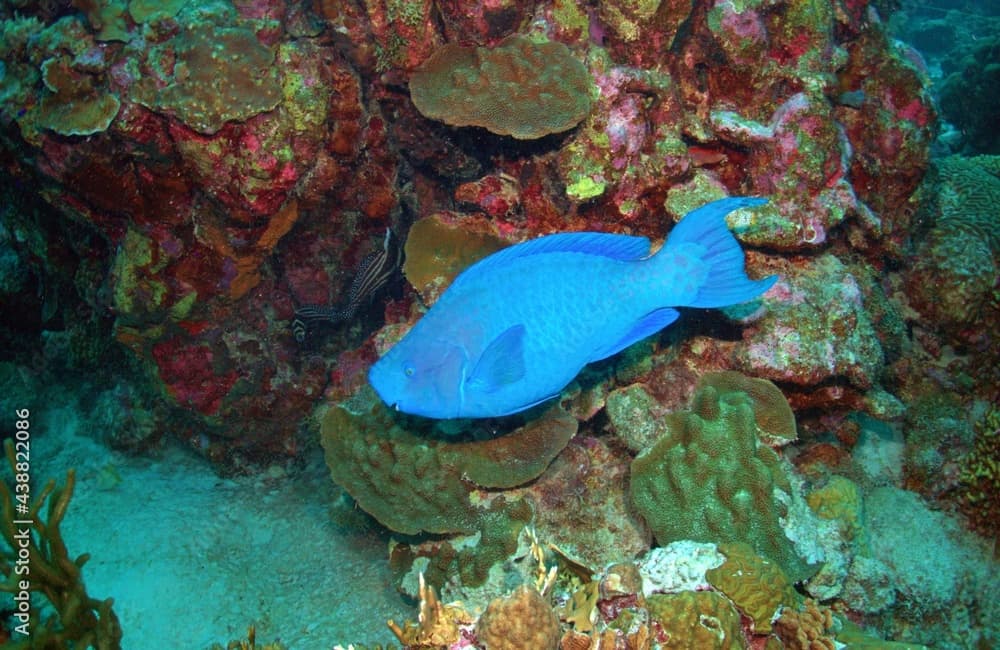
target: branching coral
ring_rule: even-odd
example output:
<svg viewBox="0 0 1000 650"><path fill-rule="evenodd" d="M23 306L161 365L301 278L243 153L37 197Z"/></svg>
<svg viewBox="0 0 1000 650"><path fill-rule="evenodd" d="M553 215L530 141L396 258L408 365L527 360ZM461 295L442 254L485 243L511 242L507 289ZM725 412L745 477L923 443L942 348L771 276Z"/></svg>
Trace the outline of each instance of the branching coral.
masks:
<svg viewBox="0 0 1000 650"><path fill-rule="evenodd" d="M419 614L417 623L408 621L401 627L392 620L387 621L388 626L398 640L408 648L437 648L450 645L458 641L460 637L459 626L471 623L471 617L458 606L441 604L432 586L427 585L422 574L420 574L419 585Z"/></svg>
<svg viewBox="0 0 1000 650"><path fill-rule="evenodd" d="M60 529L75 487L75 472L70 470L64 485L58 487L53 479L48 482L24 513L22 493L0 481L0 508L2 515L0 530L7 547L0 557L0 571L5 577L0 590L17 595L26 592L42 593L57 613L43 621L38 619L36 610L31 610L27 625L30 635L5 646L14 650L21 648L78 648L93 647L99 650L116 650L121 647L122 632L117 617L112 609L113 599L99 600L88 595L82 576L82 568L90 557L87 553L71 560ZM5 446L6 455L15 478L24 473L22 466L16 459L13 441L7 440ZM47 504L47 520L42 520L41 511ZM16 485L24 485L18 478ZM27 574L20 568L27 566Z"/></svg>

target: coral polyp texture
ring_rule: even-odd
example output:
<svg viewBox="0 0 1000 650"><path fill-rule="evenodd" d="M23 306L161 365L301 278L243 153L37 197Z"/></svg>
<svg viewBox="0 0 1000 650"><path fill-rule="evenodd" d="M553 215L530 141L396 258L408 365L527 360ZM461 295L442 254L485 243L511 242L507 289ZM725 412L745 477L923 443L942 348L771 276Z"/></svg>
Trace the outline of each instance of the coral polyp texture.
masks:
<svg viewBox="0 0 1000 650"><path fill-rule="evenodd" d="M563 43L555 42L537 42L521 36L511 36L492 48L468 47L450 42L437 50L410 76L410 92L414 103L422 114L454 126L480 126L494 133L521 139L533 139L570 129L580 122L590 110L590 77L586 68Z"/></svg>
<svg viewBox="0 0 1000 650"><path fill-rule="evenodd" d="M798 580L809 573L808 567L796 554L779 521L785 514L785 505L775 497L774 490L791 491L786 471L775 452L760 442L756 433L758 417L754 410L759 407L748 393L719 391L710 374L700 382L692 400L691 410L673 413L664 418L664 432L656 442L633 460L630 487L631 499L661 545L686 539L703 542L747 542L759 553L775 562Z"/></svg>
<svg viewBox="0 0 1000 650"><path fill-rule="evenodd" d="M561 632L558 619L552 607L539 592L529 586L521 586L508 597L495 599L488 606L479 619L476 629L478 639L488 650L519 650L525 648L553 648L558 643Z"/></svg>
<svg viewBox="0 0 1000 650"><path fill-rule="evenodd" d="M200 133L214 134L227 122L245 120L253 115L274 109L282 99L281 87L274 48L263 45L250 29L197 22L184 28L178 35L150 49L146 64L153 75L145 77L133 87L133 97L143 105L175 115L184 123Z"/></svg>
<svg viewBox="0 0 1000 650"><path fill-rule="evenodd" d="M990 304L995 298L995 286L1000 276L1000 221L997 217L997 206L1000 202L1000 156L985 156L966 157L952 156L935 162L921 189L925 201L920 209L930 225L917 245L912 265L907 271L909 301L932 325L954 337L970 326L978 324L987 329L996 324L996 307Z"/></svg>
<svg viewBox="0 0 1000 650"><path fill-rule="evenodd" d="M470 533L478 530L480 511L473 493L478 488L511 488L536 478L576 432L576 421L564 414L553 413L493 441L450 443L419 438L393 422L388 410L369 388L347 403L332 408L323 421L322 439L328 464L335 481L344 487L360 506L389 528L402 533Z"/></svg>

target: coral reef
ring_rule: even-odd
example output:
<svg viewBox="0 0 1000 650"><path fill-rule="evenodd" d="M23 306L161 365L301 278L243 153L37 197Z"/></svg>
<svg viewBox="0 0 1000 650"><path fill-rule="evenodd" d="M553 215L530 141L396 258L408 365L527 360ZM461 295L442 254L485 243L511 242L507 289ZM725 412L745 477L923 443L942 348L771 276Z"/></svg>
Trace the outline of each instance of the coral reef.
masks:
<svg viewBox="0 0 1000 650"><path fill-rule="evenodd" d="M236 472L249 458L296 453L295 422L342 373L333 360L379 324L376 307L365 324L347 323L321 345L330 354L303 356L284 326L300 304L339 304L345 278L389 225L398 233L457 206L489 218L489 229L462 215L456 226L511 242L558 230L626 230L660 239L665 233L664 208L672 218L709 199L739 193L772 194L769 211L734 225L743 241L785 254L847 245L878 259L883 251L898 256L898 240L908 224L905 205L923 170L934 119L920 70L860 2L830 8L794 4L608 3L588 11L569 2L440 3L381 0L355 5L321 1L304 8L254 3L126 3L77 3L58 11L45 3L2 14L4 73L0 88L4 148L21 183L36 178L45 201L104 241L103 248L70 251L90 269L88 308L109 313L119 345L140 360L168 402L191 423L176 431L223 468ZM835 345L843 354L832 372L819 346L797 366L773 368L765 376L811 386L834 383L846 372L857 390L868 391L876 351L859 338ZM440 124L489 123L432 112L427 99L446 112L473 105L511 139ZM459 101L450 101L439 72L483 82ZM450 274L432 270L415 284L427 301ZM387 320L404 321L414 294L398 291ZM719 344L711 355L745 354L737 367L750 368L744 349ZM750 259L752 270L782 266L771 254ZM64 276L67 266L44 259L40 265ZM805 328L811 340L832 333L820 326ZM354 362L371 362L371 347L363 347ZM562 138L539 137L577 127Z"/></svg>
<svg viewBox="0 0 1000 650"><path fill-rule="evenodd" d="M477 637L487 650L518 650L524 648L555 648L560 639L560 630L558 618L552 608L538 591L528 586L521 586L508 597L492 601L480 617L476 625Z"/></svg>
<svg viewBox="0 0 1000 650"><path fill-rule="evenodd" d="M906 274L907 295L910 305L919 312L927 324L954 340L967 340L978 331L986 331L998 321L995 286L1000 273L1000 225L996 218L996 206L1000 198L1000 156L979 156L968 158L952 156L935 161L920 190L922 219L930 225L919 241Z"/></svg>
<svg viewBox="0 0 1000 650"><path fill-rule="evenodd" d="M1000 154L1000 137L994 128L1000 117L995 103L992 99L992 90L1000 81L1000 40L994 37L977 43L976 47L958 63L958 69L945 77L938 90L939 103L943 117L961 131L963 148L970 153Z"/></svg>
<svg viewBox="0 0 1000 650"><path fill-rule="evenodd" d="M0 509L4 518L0 530L7 547L0 561L0 571L5 577L0 589L14 595L14 603L25 603L16 609L17 618L26 635L4 646L12 648L93 647L99 650L115 650L121 647L122 631L113 608L113 599L98 600L88 594L82 575L83 566L91 557L85 553L72 560L59 527L66 514L75 486L75 471L69 470L65 484L59 486L51 479L30 502L24 489L28 485L26 452L16 452L14 439L7 439L3 447L14 481L14 487L0 481ZM39 620L37 608L31 607L30 595L33 591L42 594L56 612L44 620ZM42 510L47 504L47 519L42 519Z"/></svg>
<svg viewBox="0 0 1000 650"><path fill-rule="evenodd" d="M476 531L480 509L473 498L476 488L511 488L536 478L576 432L576 421L555 411L503 437L481 442L449 443L418 437L393 421L390 413L369 387L347 404L332 407L324 419L321 436L330 470L335 482L345 487L360 506L389 528L405 534L415 534L422 531L436 533L470 533Z"/></svg>
<svg viewBox="0 0 1000 650"><path fill-rule="evenodd" d="M634 505L650 526L659 544L686 539L703 542L748 542L755 550L776 563L797 580L805 576L809 570L795 553L779 522L786 508L772 493L777 489L788 493L792 490L784 469L774 451L758 440L754 400L744 392L719 392L709 374L698 384L689 411L670 414L664 420L664 432L654 445L638 455L633 462L630 492Z"/></svg>
<svg viewBox="0 0 1000 650"><path fill-rule="evenodd" d="M730 598L739 610L753 621L755 633L770 633L771 622L780 607L797 605L799 598L791 583L778 566L756 554L749 545L741 543L720 544L719 551L727 558L720 566L707 570L705 575L710 584Z"/></svg>
<svg viewBox="0 0 1000 650"><path fill-rule="evenodd" d="M487 642L507 607L538 606L550 647L797 647L876 643L851 632L848 617L896 639L958 647L963 624L983 647L996 644L994 609L969 595L997 591L952 521L927 510L906 487L946 508L957 505L975 530L996 537L994 426L984 407L997 401L998 164L994 156L929 160L938 125L927 70L952 74L941 95L945 116L986 148L996 143L988 132L995 37L949 14L925 24L920 43L951 37L928 68L914 50L892 38L884 22L896 3L862 0L573 3L566 0L413 1L24 2L0 8L1 310L0 339L13 358L0 377L107 365L94 410L115 447L138 452L173 434L229 473L300 453L303 433L319 433L333 480L392 537L388 558L402 591L422 600L421 623L396 627L399 640L412 648ZM745 247L750 276L782 278L762 299L718 313L687 309L674 329L583 371L554 410L524 419L430 424L389 412L365 386L367 370L466 265L499 247L558 231L607 231L663 239L680 216L710 200L735 195L767 196L767 208L733 214L729 225ZM343 305L353 271L389 229L406 242L405 279L320 340L296 341L288 325L301 305ZM437 599L461 598L472 613L556 568L553 591L498 601L482 623ZM801 589L832 608L796 598L787 585L808 578ZM953 132L936 146L964 146ZM126 417L107 416L124 403Z"/></svg>
<svg viewBox="0 0 1000 650"><path fill-rule="evenodd" d="M505 39L494 48L466 47L453 43L446 44L433 53L410 77L410 91L414 104L423 115L456 126L480 126L494 133L521 139L533 139L567 130L580 122L590 110L590 78L586 69L561 42L538 43L517 35Z"/></svg>

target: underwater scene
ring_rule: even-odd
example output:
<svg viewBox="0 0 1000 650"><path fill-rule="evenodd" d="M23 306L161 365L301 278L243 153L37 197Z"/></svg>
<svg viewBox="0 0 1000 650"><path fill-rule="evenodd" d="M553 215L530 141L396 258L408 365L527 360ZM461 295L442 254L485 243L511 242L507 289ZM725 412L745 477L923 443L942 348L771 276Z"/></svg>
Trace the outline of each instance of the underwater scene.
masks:
<svg viewBox="0 0 1000 650"><path fill-rule="evenodd" d="M130 650L895 650L1000 649L1000 0L0 0L0 615L0 648Z"/></svg>

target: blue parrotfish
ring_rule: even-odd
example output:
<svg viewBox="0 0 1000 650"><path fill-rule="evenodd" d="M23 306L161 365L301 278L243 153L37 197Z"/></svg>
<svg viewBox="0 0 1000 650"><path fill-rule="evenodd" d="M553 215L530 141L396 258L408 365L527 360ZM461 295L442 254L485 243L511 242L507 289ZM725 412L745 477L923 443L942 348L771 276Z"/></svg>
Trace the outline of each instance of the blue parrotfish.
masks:
<svg viewBox="0 0 1000 650"><path fill-rule="evenodd" d="M438 419L495 417L516 413L556 397L586 364L605 359L666 327L680 316L675 307L715 308L746 302L764 293L777 281L777 275L753 281L746 274L744 252L726 224L726 215L736 209L763 205L766 198L735 197L714 201L689 213L672 229L660 250L650 255L650 241L645 237L588 232L554 234L511 246L482 259L462 272L420 320L370 368L369 381L386 404L402 412Z"/></svg>

